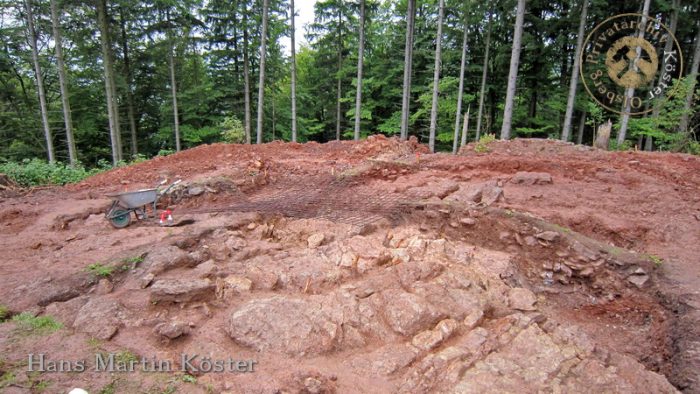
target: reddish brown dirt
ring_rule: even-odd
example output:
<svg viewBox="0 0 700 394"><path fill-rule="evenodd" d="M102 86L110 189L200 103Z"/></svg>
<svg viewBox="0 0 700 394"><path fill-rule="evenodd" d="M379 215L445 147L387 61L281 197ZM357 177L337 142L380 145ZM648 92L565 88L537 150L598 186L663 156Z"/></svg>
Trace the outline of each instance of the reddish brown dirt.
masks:
<svg viewBox="0 0 700 394"><path fill-rule="evenodd" d="M106 226L103 219L93 214L109 206L104 193L153 185L162 178L194 180L228 176L236 186L231 190L174 203L182 213L228 207L247 202L277 198L288 203L292 198L318 194L311 204L318 208L318 200L338 199L326 209L347 210L360 200L372 202L390 191L399 193L408 186L444 181L471 182L493 180L502 182L505 200L496 204L499 208L531 213L562 227L616 247L657 256L663 260L655 286L642 291L620 291L616 299L591 302L589 293L548 296L541 311L551 317L581 326L599 346L630 355L651 369L664 373L677 388L690 392L700 392L697 376L699 357L691 355L700 338L700 247L700 158L681 154L630 152L604 152L554 141L522 140L490 143L488 153L475 154L472 144L462 149L460 155L428 154L426 146L373 136L369 141L297 144L272 143L256 146L218 144L200 147L100 174L76 185L37 191L23 196L0 199L0 274L0 302L16 313L25 310L40 311L41 286L28 287L34 291L16 291L18 287L51 278L52 282L73 281L79 289L86 265L131 257L158 243L169 242L185 232L186 228L164 228L142 224L118 231ZM2 360L22 360L28 352L53 351L56 357L73 353L94 354L83 336L54 334L30 345L30 341L14 338L8 323L0 325L0 345L5 353L0 360L0 372L12 370ZM175 353L188 348L191 339L164 345L149 337L150 329L142 328L122 333L99 349L118 352L121 344ZM54 375L41 377L60 389L79 386L104 387L114 380L106 375L83 375L78 378ZM212 350L229 342L218 326L205 323L205 311L195 305L186 312L211 342ZM508 247L496 238L509 224L488 222L475 233L471 243L497 249ZM196 389L171 376L140 374L137 391L174 385L185 393ZM378 204L375 214L391 220L415 221L405 205L393 200ZM553 177L553 184L537 185L512 184L508 180L518 171L547 172ZM117 278L114 289L126 305L138 309L144 300L130 297ZM297 217L319 216L318 210L300 208L288 214ZM294 363L282 358L260 360L284 369ZM325 217L353 224L349 218L365 216L364 209L357 216L338 214ZM540 263L534 255L522 258L523 271ZM328 177L351 180L329 189ZM236 348L243 358L256 356L252 351ZM289 388L299 385L299 378L290 373ZM324 384L342 391L343 385L330 380ZM19 392L29 384L21 381L13 387ZM258 381L260 389L271 389Z"/></svg>

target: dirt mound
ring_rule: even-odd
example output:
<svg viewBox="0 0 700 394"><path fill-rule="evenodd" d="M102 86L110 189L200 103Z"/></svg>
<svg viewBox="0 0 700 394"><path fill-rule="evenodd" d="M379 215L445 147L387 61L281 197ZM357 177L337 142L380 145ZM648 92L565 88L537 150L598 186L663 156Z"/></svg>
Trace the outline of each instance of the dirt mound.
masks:
<svg viewBox="0 0 700 394"><path fill-rule="evenodd" d="M7 256L0 264L0 299L14 313L24 311L53 317L64 325L53 334L19 334L17 323L0 323L0 350L5 356L1 369L16 376L15 385L30 389L42 378L57 392L80 386L96 392L106 388L126 393L180 389L187 392L297 391L316 392L572 391L591 390L611 392L696 390L698 322L697 270L700 217L700 159L685 155L598 151L555 141L533 140L496 141L488 144L488 152L476 153L473 144L461 149L460 155L432 154L416 142L378 136L357 143L348 141L320 144L208 145L101 174L74 186L1 201L0 210L7 231L0 231L0 244ZM163 177L184 179L172 197L177 221L186 214L189 225L167 228L141 220L120 231L110 227L100 212L109 200L97 198L103 191L151 185ZM158 359L173 362L173 371L134 371L117 378L99 372L31 374L20 368L28 353L45 353L50 359L94 359L94 354L114 354L115 359ZM226 359L233 357L236 371L226 370ZM212 371L218 361L224 370ZM197 357L182 361L181 354Z"/></svg>

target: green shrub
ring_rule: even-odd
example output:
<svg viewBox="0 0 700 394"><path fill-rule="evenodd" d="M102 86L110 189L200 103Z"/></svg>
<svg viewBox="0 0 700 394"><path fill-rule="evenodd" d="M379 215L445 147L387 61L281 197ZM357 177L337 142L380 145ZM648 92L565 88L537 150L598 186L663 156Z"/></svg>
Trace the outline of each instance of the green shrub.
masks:
<svg viewBox="0 0 700 394"><path fill-rule="evenodd" d="M86 271L97 277L108 277L112 275L115 270L115 267L101 264L102 263L95 263L87 266Z"/></svg>
<svg viewBox="0 0 700 394"><path fill-rule="evenodd" d="M43 185L62 185L70 183L75 183L95 174L101 170L98 169L88 170L81 165L71 166L59 162L53 163L48 163L39 159L25 159L21 163L13 162L0 163L0 173L4 173L18 184L27 187Z"/></svg>
<svg viewBox="0 0 700 394"><path fill-rule="evenodd" d="M486 135L482 135L478 142L476 144L474 148L475 152L480 153L485 153L490 151L488 144L496 140L495 135L493 134L484 134Z"/></svg>
<svg viewBox="0 0 700 394"><path fill-rule="evenodd" d="M232 115L231 117L226 117L219 125L223 131L221 133L223 141L229 143L241 143L245 141L245 130L242 124L242 122Z"/></svg>
<svg viewBox="0 0 700 394"><path fill-rule="evenodd" d="M13 317L12 321L17 324L18 328L22 331L24 331L30 334L46 334L51 333L60 329L64 326L61 323L56 321L52 316L35 316L28 312L24 312Z"/></svg>

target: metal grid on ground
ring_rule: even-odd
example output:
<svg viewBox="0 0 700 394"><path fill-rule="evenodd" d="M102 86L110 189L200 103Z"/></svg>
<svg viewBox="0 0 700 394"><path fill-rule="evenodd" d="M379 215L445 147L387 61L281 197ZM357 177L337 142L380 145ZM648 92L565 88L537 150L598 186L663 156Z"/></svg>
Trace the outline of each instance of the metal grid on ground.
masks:
<svg viewBox="0 0 700 394"><path fill-rule="evenodd" d="M314 218L360 226L372 223L385 218L391 218L400 211L404 201L403 196L393 193L373 189L363 185L356 185L332 178L330 179L301 179L296 183L289 182L279 186L269 186L246 199L228 206L204 208L191 211L191 213L226 212L255 212L282 215L295 218Z"/></svg>

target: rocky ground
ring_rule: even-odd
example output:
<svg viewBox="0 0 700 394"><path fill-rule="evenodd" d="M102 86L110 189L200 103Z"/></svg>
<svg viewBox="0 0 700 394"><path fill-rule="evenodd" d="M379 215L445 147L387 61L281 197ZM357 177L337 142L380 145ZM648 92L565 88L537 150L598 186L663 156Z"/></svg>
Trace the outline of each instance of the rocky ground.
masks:
<svg viewBox="0 0 700 394"><path fill-rule="evenodd" d="M609 153L553 141L523 140L490 143L481 154L470 144L457 155L431 154L417 142L372 137L359 143L235 145L205 146L101 174L74 186L7 192L0 202L0 303L10 310L0 328L0 389L4 392L65 392L78 386L92 393L293 392L320 393L343 392L700 392L700 290L700 158L662 153ZM147 187L164 178L184 180L164 201L173 208L178 227L161 227L152 221L137 222L122 230L113 229L102 216L110 202L105 193ZM28 371L29 354L44 354L44 372ZM96 362L112 357L113 371L95 371ZM63 372L51 370L52 360L70 360ZM85 371L75 369L85 359Z"/></svg>

